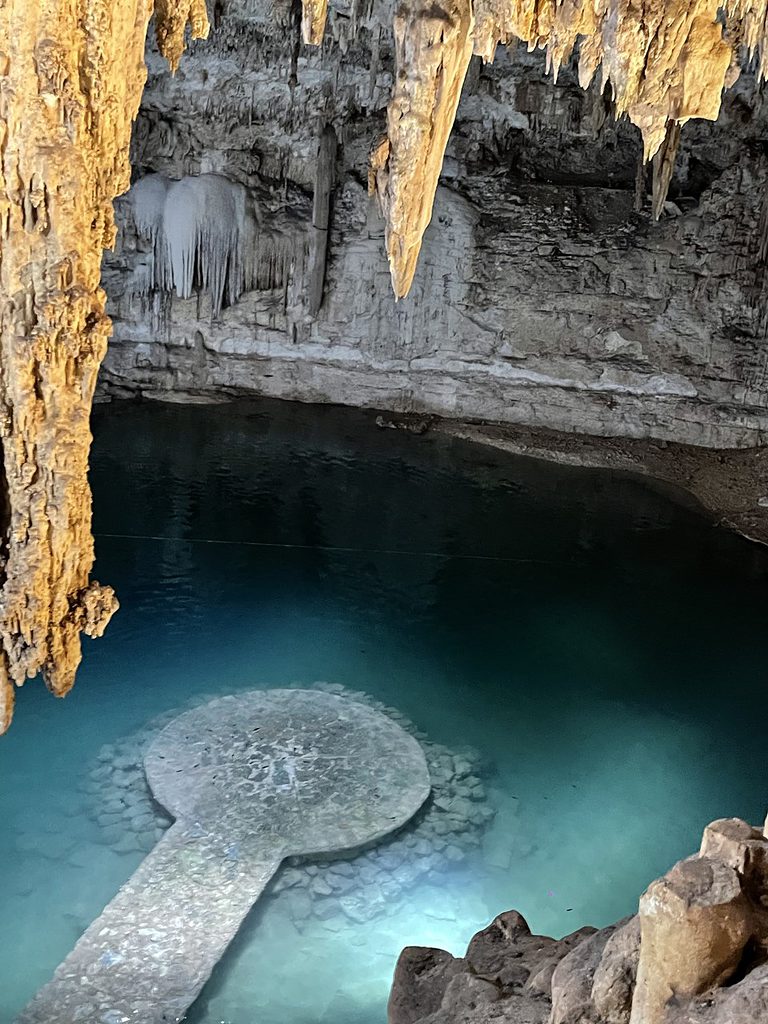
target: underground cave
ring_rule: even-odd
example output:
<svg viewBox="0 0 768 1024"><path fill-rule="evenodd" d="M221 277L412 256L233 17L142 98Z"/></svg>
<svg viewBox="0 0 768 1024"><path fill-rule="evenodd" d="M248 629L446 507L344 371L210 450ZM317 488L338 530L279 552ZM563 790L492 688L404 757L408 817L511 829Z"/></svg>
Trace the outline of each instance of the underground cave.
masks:
<svg viewBox="0 0 768 1024"><path fill-rule="evenodd" d="M768 1024L768 757L760 723L768 711L768 146L768 0L272 0L46 0L2 5L0 344L3 539L0 590L0 1024Z"/></svg>

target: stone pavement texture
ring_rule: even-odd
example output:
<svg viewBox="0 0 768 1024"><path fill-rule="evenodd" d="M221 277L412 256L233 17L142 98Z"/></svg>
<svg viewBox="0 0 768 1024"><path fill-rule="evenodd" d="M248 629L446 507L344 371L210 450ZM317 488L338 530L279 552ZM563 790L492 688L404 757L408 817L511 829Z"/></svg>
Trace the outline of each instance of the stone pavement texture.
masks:
<svg viewBox="0 0 768 1024"><path fill-rule="evenodd" d="M344 852L372 843L405 824L425 802L431 787L425 756L418 742L391 719L361 704L320 691L267 690L220 698L176 718L156 738L146 755L145 772L156 799L177 819L172 827L94 923L17 1020L17 1024L176 1024L194 1001L250 909L286 856Z"/></svg>

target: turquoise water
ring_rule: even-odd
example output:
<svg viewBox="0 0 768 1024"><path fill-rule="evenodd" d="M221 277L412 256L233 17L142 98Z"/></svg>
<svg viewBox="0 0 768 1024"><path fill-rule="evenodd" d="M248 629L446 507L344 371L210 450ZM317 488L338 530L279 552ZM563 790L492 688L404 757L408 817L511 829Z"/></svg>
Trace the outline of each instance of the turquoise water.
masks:
<svg viewBox="0 0 768 1024"><path fill-rule="evenodd" d="M0 1023L10 1022L142 858L107 846L77 791L99 750L197 695L320 680L340 683L397 707L439 744L476 747L486 761L485 787L496 817L469 858L421 880L390 912L360 924L341 916L296 927L279 897L254 912L189 1017L194 1024L384 1024L387 989L397 952L404 944L436 944L460 953L472 933L503 909L519 908L537 930L560 935L586 923L601 925L632 911L643 886L696 845L705 822L727 814L762 820L768 803L768 759L762 726L768 713L768 552L711 526L696 510L643 481L623 475L555 467L432 436L377 429L370 413L261 403L204 407L117 404L96 410L93 466L98 579L115 585L123 605L103 640L87 642L78 684L66 702L55 701L35 682L21 690L16 723L0 745Z"/></svg>

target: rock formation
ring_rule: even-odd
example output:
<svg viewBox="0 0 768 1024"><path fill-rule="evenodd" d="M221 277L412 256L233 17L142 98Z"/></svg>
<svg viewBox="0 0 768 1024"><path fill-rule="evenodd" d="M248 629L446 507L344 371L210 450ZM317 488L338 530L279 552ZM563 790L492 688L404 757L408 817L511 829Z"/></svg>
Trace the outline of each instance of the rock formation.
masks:
<svg viewBox="0 0 768 1024"><path fill-rule="evenodd" d="M521 915L513 911L502 914L472 940L464 958L454 958L443 950L408 947L402 952L395 973L389 1004L388 1024L487 1024L495 1020L518 1024L752 1024L768 1019L768 839L765 833L737 819L725 819L707 826L699 854L677 864L664 878L653 883L641 899L639 915L599 931L587 928L559 940L533 935Z"/></svg>
<svg viewBox="0 0 768 1024"><path fill-rule="evenodd" d="M147 26L152 10L150 0L125 0L115 4L97 0L69 5L43 0L36 4L12 2L1 7L3 96L0 124L2 143L2 259L0 270L3 304L0 326L0 420L7 501L7 547L0 614L0 732L10 725L14 687L40 672L53 693L62 697L72 686L81 655L80 633L99 636L117 605L112 590L88 579L93 561L87 465L90 442L89 417L98 368L106 350L110 325L100 284L101 252L114 242L112 199L128 187L130 172L128 157L131 130L145 79L144 51ZM205 32L204 4L200 1L183 5L158 4L158 32L171 61L176 59L189 15L197 35Z"/></svg>
<svg viewBox="0 0 768 1024"><path fill-rule="evenodd" d="M535 4L519 0L445 0L430 4L412 0L399 7L395 20L397 78L388 114L388 144L375 152L375 185L387 223L387 247L395 293L402 297L411 287L421 239L429 221L445 149L472 51L490 62L500 42L522 39L531 48L546 47L548 67L556 77L579 43L579 83L586 89L600 68L602 87L609 87L617 117L626 114L642 131L645 159L653 158L664 145L666 159L656 167L656 214L661 211L681 125L693 118L717 119L723 90L739 76L738 55L741 47L751 54L761 51L759 75L763 79L767 59L762 48L767 10L765 0L735 1L723 4L720 0L642 0L637 4L626 0L549 0ZM718 17L722 7L725 12L725 28Z"/></svg>
<svg viewBox="0 0 768 1024"><path fill-rule="evenodd" d="M213 5L215 35L176 77L188 24L195 39L209 33L205 0L83 0L65 10L49 1L4 6L3 100L2 422L8 517L2 620L0 729L9 725L14 685L39 672L59 696L71 687L80 654L80 632L98 636L116 605L113 593L88 579L93 559L87 482L88 412L109 329L99 282L100 253L114 241L111 201L129 185L128 144L144 81L144 34L154 6L158 50L149 49L150 84L132 150L138 179L152 172L170 179L158 222L161 178L137 187L147 201L104 274L121 325L107 383L143 389L241 390L484 419L723 446L761 444L766 432L765 298L766 208L761 198L768 171L761 147L763 115L752 94L764 77L766 0L597 1L437 0L371 6L231 0ZM362 185L372 147L370 182L385 214L385 244L396 296L414 290L414 300L395 309L384 288L377 226ZM724 88L734 86L720 129L679 131L686 121L717 118ZM652 212L663 220L655 227L646 216L645 161L653 158ZM546 50L546 68L514 46ZM173 203L193 204L196 214L185 220ZM437 196L439 225L426 235ZM428 255L414 278L424 238Z"/></svg>
<svg viewBox="0 0 768 1024"><path fill-rule="evenodd" d="M718 122L690 121L678 136L671 128L655 160L671 196L660 221L653 221L640 132L625 119L616 121L598 81L583 91L574 65L563 66L554 85L542 55L512 45L498 50L494 64L471 58L436 194L436 205L410 295L397 303L392 298L381 220L365 186L368 152L391 116L397 43L387 5L348 18L331 5L325 45L299 48L294 77L292 24L258 0L229 0L218 29L188 53L174 78L151 46L148 52L150 74L132 146L136 172L174 179L214 173L247 187L260 211L258 286L216 316L204 291L183 301L171 291L148 288L150 249L124 218L118 252L104 261L104 281L116 330L101 380L106 392L118 395L251 394L548 428L554 430L728 448L761 445L768 432L768 382L764 343L766 311L761 221L768 169L761 147L768 123L753 74L743 74L726 97ZM422 221L404 206L400 223L414 257ZM313 208L322 195L329 208L328 230L314 222ZM391 172L385 145L378 153L376 179ZM330 131L337 140L332 176L320 170L330 166Z"/></svg>

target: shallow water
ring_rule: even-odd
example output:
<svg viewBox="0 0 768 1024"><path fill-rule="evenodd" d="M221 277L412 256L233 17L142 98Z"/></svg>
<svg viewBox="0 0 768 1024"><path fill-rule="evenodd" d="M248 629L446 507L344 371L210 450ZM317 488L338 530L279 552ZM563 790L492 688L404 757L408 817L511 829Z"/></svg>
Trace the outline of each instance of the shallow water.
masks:
<svg viewBox="0 0 768 1024"><path fill-rule="evenodd" d="M190 1015L192 1024L383 1024L389 980L397 953L404 944L436 944L460 953L472 933L502 909L519 908L536 930L560 935L586 923L601 925L632 911L645 884L696 846L704 823L731 814L761 821L768 803L768 758L761 726L768 712L768 552L715 528L691 506L629 476L556 467L444 439L376 429L370 413L261 403L207 408L125 404L96 410L93 473L98 579L115 585L123 605L103 640L87 643L77 688L65 702L54 701L37 682L21 691L16 722L0 746L0 1020L9 1023L142 858L108 846L77 791L99 750L197 695L326 679L357 689L400 709L437 743L478 748L489 766L485 782L496 817L469 858L421 880L389 913L361 924L340 915L296 928L281 897L256 909Z"/></svg>

